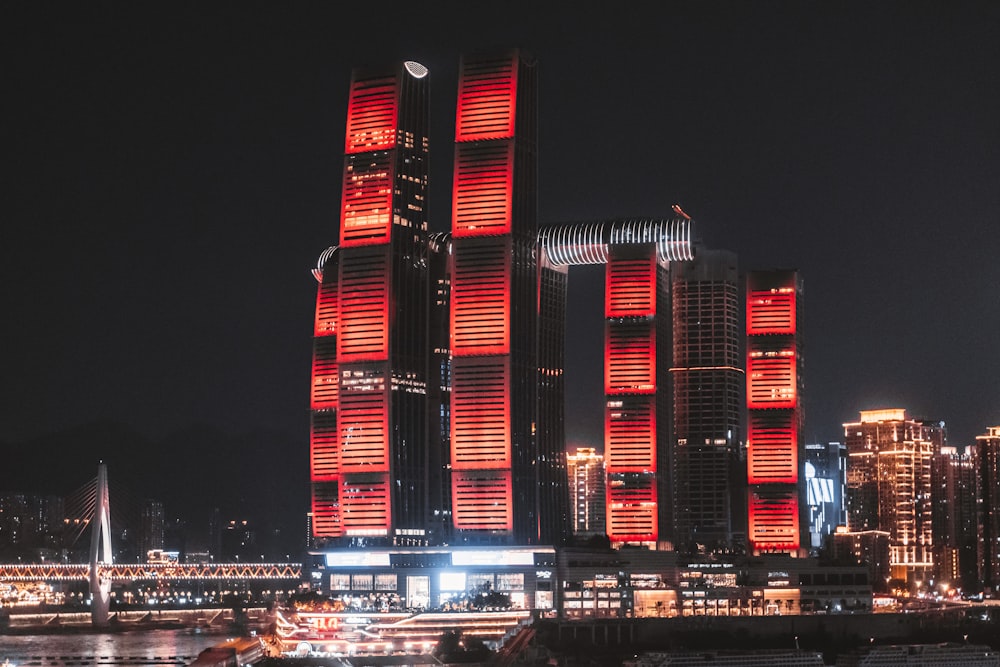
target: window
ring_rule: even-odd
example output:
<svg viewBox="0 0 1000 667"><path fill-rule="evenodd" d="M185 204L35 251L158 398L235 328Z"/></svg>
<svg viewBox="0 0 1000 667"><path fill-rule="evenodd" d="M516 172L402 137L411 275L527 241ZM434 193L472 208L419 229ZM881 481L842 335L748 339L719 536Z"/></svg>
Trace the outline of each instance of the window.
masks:
<svg viewBox="0 0 1000 667"><path fill-rule="evenodd" d="M506 574L497 574L496 591L512 591L517 590L519 591L524 589L524 577L523 573L506 573Z"/></svg>

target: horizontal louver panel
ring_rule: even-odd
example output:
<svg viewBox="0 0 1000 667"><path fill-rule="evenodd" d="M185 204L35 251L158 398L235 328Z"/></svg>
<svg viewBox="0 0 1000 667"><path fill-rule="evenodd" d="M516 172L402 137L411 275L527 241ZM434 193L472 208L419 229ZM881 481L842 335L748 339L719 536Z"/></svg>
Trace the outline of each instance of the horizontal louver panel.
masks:
<svg viewBox="0 0 1000 667"><path fill-rule="evenodd" d="M511 531L513 525L512 508L512 485L510 471L456 471L452 476L453 518L455 528L463 530Z"/></svg>
<svg viewBox="0 0 1000 667"><path fill-rule="evenodd" d="M612 542L652 542L657 540L657 496L654 476L641 476L619 479L614 475L609 475L607 490L606 522L608 535Z"/></svg>
<svg viewBox="0 0 1000 667"><path fill-rule="evenodd" d="M392 219L393 186L392 152L351 156L345 161L342 195L340 243L345 247L388 242Z"/></svg>
<svg viewBox="0 0 1000 667"><path fill-rule="evenodd" d="M373 78L352 80L349 96L345 145L345 152L349 154L390 148L395 145L398 110L398 78L394 76L384 76Z"/></svg>
<svg viewBox="0 0 1000 667"><path fill-rule="evenodd" d="M339 450L338 446L339 438L336 412L331 409L314 411L311 416L310 433L310 444L311 474L313 480L329 480L335 478L339 473Z"/></svg>
<svg viewBox="0 0 1000 667"><path fill-rule="evenodd" d="M799 547L798 528L798 504L796 486L790 485L782 490L769 490L765 492L754 491L750 494L749 523L750 540L756 551L783 551L794 550Z"/></svg>
<svg viewBox="0 0 1000 667"><path fill-rule="evenodd" d="M391 523L390 494L390 487L387 475L361 475L350 477L346 477L342 485L341 498L341 521L343 534L347 536L359 536L381 537L388 535Z"/></svg>
<svg viewBox="0 0 1000 667"><path fill-rule="evenodd" d="M338 493L338 484L334 482L320 482L312 484L311 495L312 524L313 536L325 538L339 537L341 533L339 500Z"/></svg>
<svg viewBox="0 0 1000 667"><path fill-rule="evenodd" d="M385 360L388 352L389 304L387 246L369 248L356 248L341 257L341 282L340 293L341 311L339 323L340 329L337 339L338 358L341 363L366 360Z"/></svg>
<svg viewBox="0 0 1000 667"><path fill-rule="evenodd" d="M336 352L336 340L331 337L314 338L313 354L311 400L311 409L330 408L335 408L337 400L339 383L338 368Z"/></svg>
<svg viewBox="0 0 1000 667"><path fill-rule="evenodd" d="M389 394L384 372L367 369L347 370L342 365L339 410L338 418L341 425L340 434L340 464L342 473L363 472L387 472L389 468L389 434L388 430L389 408Z"/></svg>
<svg viewBox="0 0 1000 667"><path fill-rule="evenodd" d="M656 391L656 372L655 327L649 319L636 322L610 322L606 323L605 342L605 392L609 394L626 393L651 393Z"/></svg>
<svg viewBox="0 0 1000 667"><path fill-rule="evenodd" d="M485 143L457 144L456 149L453 206L453 234L455 238L471 236L509 234L511 230L513 165L513 141L501 141Z"/></svg>
<svg viewBox="0 0 1000 667"><path fill-rule="evenodd" d="M654 253L650 252L647 257L634 259L610 258L606 270L606 293L605 316L609 318L628 317L646 317L655 315L656 266Z"/></svg>
<svg viewBox="0 0 1000 667"><path fill-rule="evenodd" d="M795 351L786 349L751 349L748 354L747 367L747 404L749 408L794 408L797 402L797 384Z"/></svg>
<svg viewBox="0 0 1000 667"><path fill-rule="evenodd" d="M338 310L339 306L338 296L339 292L337 281L321 283L318 288L315 314L314 331L314 336L330 336L336 334Z"/></svg>
<svg viewBox="0 0 1000 667"><path fill-rule="evenodd" d="M776 288L768 290L752 291L747 296L747 315L746 322L748 335L776 334L781 335L790 335L796 332L796 296L793 288Z"/></svg>
<svg viewBox="0 0 1000 667"><path fill-rule="evenodd" d="M477 59L464 57L461 69L457 102L456 141L462 141L507 138L514 135L517 79L516 59L511 57Z"/></svg>
<svg viewBox="0 0 1000 667"><path fill-rule="evenodd" d="M608 472L650 472L656 470L656 422L653 396L634 396L630 397L608 397L606 404L605 429L605 461Z"/></svg>
<svg viewBox="0 0 1000 667"><path fill-rule="evenodd" d="M509 468L511 464L510 399L509 388L509 359L474 357L465 358L455 357L452 364L451 420L452 469L463 470L478 468Z"/></svg>
<svg viewBox="0 0 1000 667"><path fill-rule="evenodd" d="M510 266L510 238L501 237L486 239L468 239L455 244L453 259L454 263L451 286L451 329L452 351L455 356L494 354L507 354L510 348L509 336L511 271Z"/></svg>
<svg viewBox="0 0 1000 667"><path fill-rule="evenodd" d="M748 440L748 480L749 484L774 483L796 483L798 479L798 453L797 433L794 410L759 411L755 410L750 413Z"/></svg>

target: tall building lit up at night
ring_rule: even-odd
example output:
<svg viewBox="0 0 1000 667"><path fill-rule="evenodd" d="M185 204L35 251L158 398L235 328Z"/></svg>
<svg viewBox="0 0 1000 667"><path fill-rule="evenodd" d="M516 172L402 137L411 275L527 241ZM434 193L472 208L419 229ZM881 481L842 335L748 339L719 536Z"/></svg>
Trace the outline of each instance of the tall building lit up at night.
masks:
<svg viewBox="0 0 1000 667"><path fill-rule="evenodd" d="M748 486L748 540L751 553L786 553L797 555L803 544L804 514L799 492L800 477L802 414L801 408L802 364L798 322L801 287L797 272L789 270L750 271L746 281L746 398L748 426L747 477Z"/></svg>
<svg viewBox="0 0 1000 667"><path fill-rule="evenodd" d="M931 460L933 557L935 566L935 580L967 591L976 589L978 582L978 537L977 533L978 493L976 482L975 456L968 450L961 453L954 447L944 446Z"/></svg>
<svg viewBox="0 0 1000 667"><path fill-rule="evenodd" d="M745 462L742 457L742 414L745 377L743 372L740 288L736 254L729 251L708 249L698 246L693 261L676 263L671 268L672 346L671 376L673 397L672 483L673 487L673 543L678 550L726 550L745 538Z"/></svg>
<svg viewBox="0 0 1000 667"><path fill-rule="evenodd" d="M671 524L670 469L671 397L670 369L671 349L670 266L694 259L690 220L683 216L673 220L635 219L547 226L539 230L540 249L547 264L557 269L579 265L601 265L605 266L604 333L604 372L605 420L604 449L607 534L612 544L658 547L662 536L669 534Z"/></svg>
<svg viewBox="0 0 1000 667"><path fill-rule="evenodd" d="M891 576L913 587L934 577L931 473L932 457L940 453L945 443L944 423L919 420L908 417L904 409L861 410L859 421L844 424L844 440L848 453L848 523L850 531L883 531L889 534Z"/></svg>
<svg viewBox="0 0 1000 667"><path fill-rule="evenodd" d="M359 544L371 540L419 544L425 542L429 515L427 366L428 328L428 260L426 196L428 181L428 70L416 62L407 62L392 67L355 70L350 86L340 217L340 243L323 254L314 273L320 282L314 327L310 445L313 529L318 538L345 538Z"/></svg>
<svg viewBox="0 0 1000 667"><path fill-rule="evenodd" d="M569 478L572 509L572 531L575 536L594 536L606 534L605 479L604 457L591 447L582 447L567 455L567 463Z"/></svg>
<svg viewBox="0 0 1000 667"><path fill-rule="evenodd" d="M673 533L673 431L681 429L685 442L698 442L698 456L682 457L681 478L698 480L684 494L685 528L717 545L730 545L734 531L732 462L739 445L740 377L735 257L707 251L689 273L680 268L695 259L690 218L643 218L539 226L537 219L537 80L535 61L519 50L462 57L459 69L450 232L430 234L427 223L428 71L416 62L354 70L348 106L339 243L323 252L313 273L319 282L314 333L310 431L311 523L316 546L421 546L443 544L560 544L570 536L571 514L565 446L564 389L567 286L573 265L604 265L605 526L612 544L656 547ZM685 308L679 320L672 317L673 298ZM677 392L671 374L681 378Z"/></svg>
<svg viewBox="0 0 1000 667"><path fill-rule="evenodd" d="M452 231L450 321L451 381L451 483L452 521L460 541L491 536L527 544L553 540L553 526L545 526L541 514L544 489L539 487L540 457L547 454L537 450L538 298L538 267L534 257L537 228L536 68L533 61L516 52L463 57L460 69L455 141Z"/></svg>
<svg viewBox="0 0 1000 667"><path fill-rule="evenodd" d="M980 580L984 586L994 591L1000 590L1000 426L988 427L986 434L976 436L975 466L977 475L977 484L981 506L979 525L979 537L980 553L978 559L980 566Z"/></svg>
<svg viewBox="0 0 1000 667"><path fill-rule="evenodd" d="M666 266L658 261L653 248L640 245L611 247L606 267L605 328L605 458L607 474L607 532L612 542L655 546L669 522L669 468L660 464L669 460L667 455L669 424L669 379L664 364L657 364L657 354L669 356L669 274Z"/></svg>

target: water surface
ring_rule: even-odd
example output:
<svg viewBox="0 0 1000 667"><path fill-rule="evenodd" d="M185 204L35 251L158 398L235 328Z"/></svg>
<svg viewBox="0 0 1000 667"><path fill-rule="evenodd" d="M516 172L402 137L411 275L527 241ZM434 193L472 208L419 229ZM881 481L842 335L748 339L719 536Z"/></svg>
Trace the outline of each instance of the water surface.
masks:
<svg viewBox="0 0 1000 667"><path fill-rule="evenodd" d="M104 633L94 632L79 632L60 634L14 635L0 635L0 666L7 660L16 667L136 667L144 665L158 665L173 666L191 664L202 650L224 642L228 636L217 634L195 634L186 629L162 629L158 630L134 630Z"/></svg>

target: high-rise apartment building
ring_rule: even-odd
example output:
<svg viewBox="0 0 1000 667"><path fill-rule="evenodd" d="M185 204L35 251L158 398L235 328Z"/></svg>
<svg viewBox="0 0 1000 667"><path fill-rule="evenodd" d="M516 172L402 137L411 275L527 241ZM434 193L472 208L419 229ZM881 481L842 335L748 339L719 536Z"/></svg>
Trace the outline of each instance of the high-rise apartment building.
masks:
<svg viewBox="0 0 1000 667"><path fill-rule="evenodd" d="M1000 426L988 427L986 434L976 436L975 465L980 506L978 531L980 550L978 561L980 565L980 580L985 588L992 591L1000 590Z"/></svg>
<svg viewBox="0 0 1000 667"><path fill-rule="evenodd" d="M745 463L742 458L742 418L744 385L739 274L736 253L697 246L693 261L671 264L672 358L670 365L673 399L672 475L673 525L671 539L678 550L724 550L734 547L734 535L745 535L745 517L736 510L745 505L740 497L745 491Z"/></svg>
<svg viewBox="0 0 1000 667"><path fill-rule="evenodd" d="M928 582L933 576L933 555L931 461L933 456L940 452L945 440L944 423L910 419L903 408L861 411L859 421L844 424L844 441L848 451L848 525L852 532L875 530L890 533L890 565L892 577L913 586L918 582Z"/></svg>
<svg viewBox="0 0 1000 667"><path fill-rule="evenodd" d="M797 272L792 270L751 271L746 278L746 402L748 415L747 454L748 510L748 542L751 553L786 553L797 555L803 543L802 534L805 523L799 497L802 414L801 406L802 366L799 332L800 297L802 290Z"/></svg>
<svg viewBox="0 0 1000 667"><path fill-rule="evenodd" d="M977 501L976 472L972 453L968 451L959 453L956 448L944 446L931 460L933 557L935 566L935 580L968 591L978 588L978 570Z"/></svg>
<svg viewBox="0 0 1000 667"><path fill-rule="evenodd" d="M604 457L593 448L587 447L578 447L575 452L567 454L567 462L572 510L572 533L578 537L606 535L605 477Z"/></svg>

